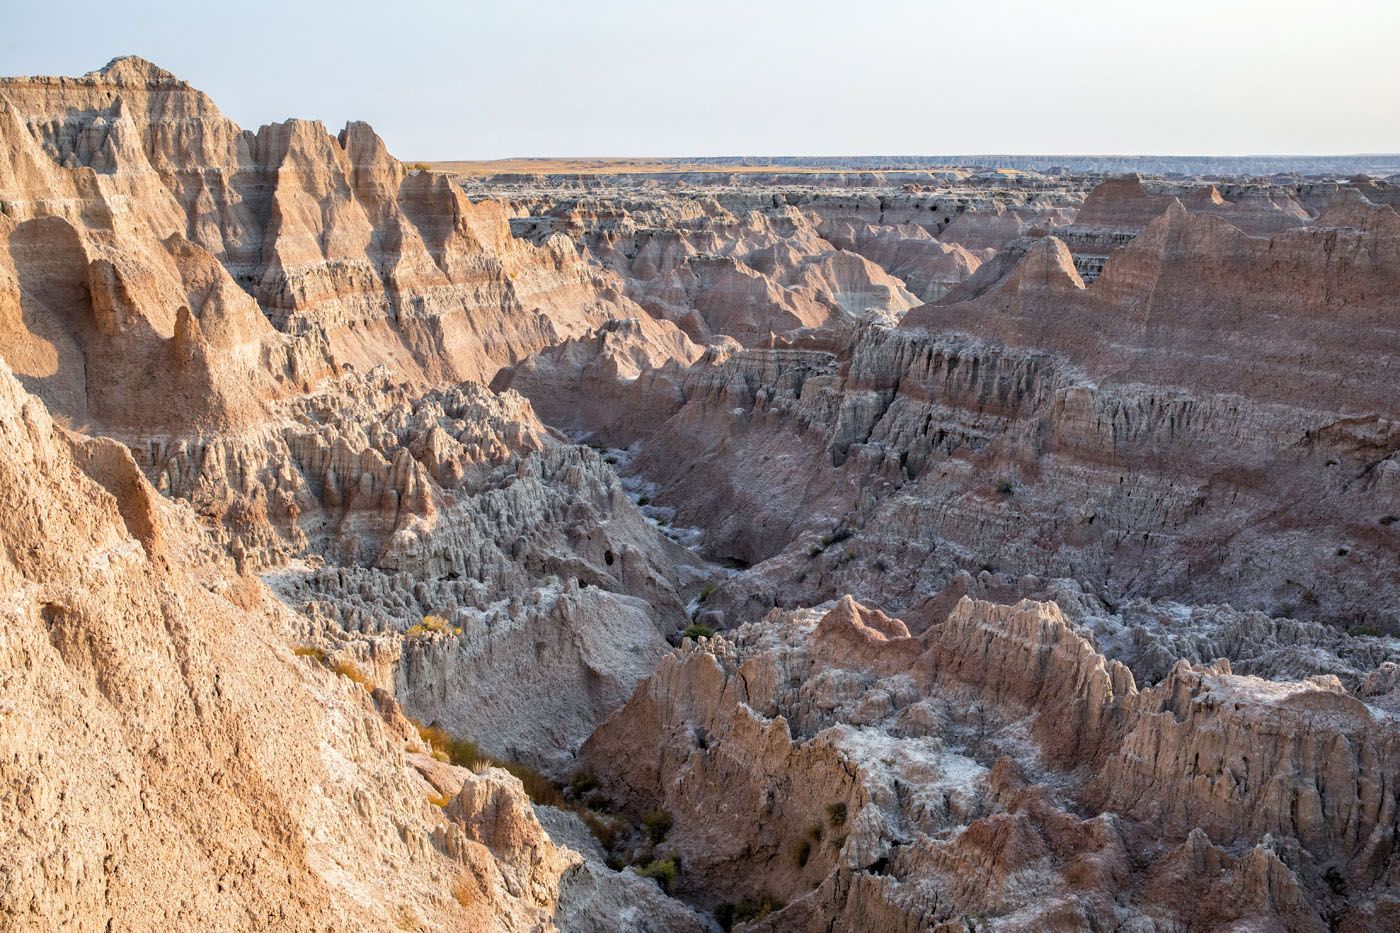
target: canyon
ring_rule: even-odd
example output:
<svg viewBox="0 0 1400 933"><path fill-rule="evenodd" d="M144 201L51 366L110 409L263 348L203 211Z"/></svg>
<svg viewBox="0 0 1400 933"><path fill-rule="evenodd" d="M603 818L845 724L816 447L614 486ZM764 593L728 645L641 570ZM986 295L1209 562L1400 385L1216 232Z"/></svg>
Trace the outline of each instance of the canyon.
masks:
<svg viewBox="0 0 1400 933"><path fill-rule="evenodd" d="M237 126L201 91L145 60L123 57L81 77L0 78L0 930L351 929L566 931L1394 930L1400 927L1400 227L1400 163L1337 159L1050 159L645 160L486 165L401 163L366 123Z"/></svg>

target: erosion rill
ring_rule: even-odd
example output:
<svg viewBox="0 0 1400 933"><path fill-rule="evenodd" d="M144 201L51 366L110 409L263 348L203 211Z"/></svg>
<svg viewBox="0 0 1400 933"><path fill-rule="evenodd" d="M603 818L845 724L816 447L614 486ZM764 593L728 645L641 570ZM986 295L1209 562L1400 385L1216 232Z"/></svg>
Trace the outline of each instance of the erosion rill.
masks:
<svg viewBox="0 0 1400 933"><path fill-rule="evenodd" d="M840 930L1396 930L1400 918L1400 184L1367 176L1165 176L776 162L770 171L462 175L402 165L362 122L334 134L305 120L241 130L201 92L145 61L125 57L83 77L0 79L0 929Z"/></svg>

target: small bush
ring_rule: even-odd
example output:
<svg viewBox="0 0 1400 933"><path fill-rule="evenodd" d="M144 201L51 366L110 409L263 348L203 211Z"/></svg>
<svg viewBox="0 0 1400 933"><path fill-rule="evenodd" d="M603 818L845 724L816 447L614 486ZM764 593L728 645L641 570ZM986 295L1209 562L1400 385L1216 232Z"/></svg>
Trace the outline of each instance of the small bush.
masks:
<svg viewBox="0 0 1400 933"><path fill-rule="evenodd" d="M783 908L783 902L771 897L764 897L757 901L744 900L736 904L726 903L718 905L714 913L716 920L725 931L730 931L735 924L753 922L763 920L773 913Z"/></svg>
<svg viewBox="0 0 1400 933"><path fill-rule="evenodd" d="M663 809L657 809L650 812L644 817L643 822L648 837L653 845L658 844L663 841L673 825L673 817L669 812Z"/></svg>
<svg viewBox="0 0 1400 933"><path fill-rule="evenodd" d="M1395 524L1400 518L1395 515L1388 514L1379 519L1379 523L1383 526L1389 526Z"/></svg>
<svg viewBox="0 0 1400 933"><path fill-rule="evenodd" d="M571 776L569 783L570 788L575 794L582 795L596 789L599 785L596 777L592 774L588 772L577 772Z"/></svg>
<svg viewBox="0 0 1400 933"><path fill-rule="evenodd" d="M819 824L809 827L808 836L813 842L819 842L822 840L824 833L823 827Z"/></svg>
<svg viewBox="0 0 1400 933"><path fill-rule="evenodd" d="M1336 555L1340 557L1341 556L1347 556L1349 553L1349 548L1343 546L1336 549Z"/></svg>
<svg viewBox="0 0 1400 933"><path fill-rule="evenodd" d="M843 847L849 835L843 833L832 837L829 843L831 850L839 852Z"/></svg>
<svg viewBox="0 0 1400 933"><path fill-rule="evenodd" d="M453 799L452 795L444 793L433 793L428 796L429 802L440 808L444 808L448 806Z"/></svg>
<svg viewBox="0 0 1400 933"><path fill-rule="evenodd" d="M374 685L360 667L351 661L341 659L333 665L334 672L349 679L369 691L374 690Z"/></svg>
<svg viewBox="0 0 1400 933"><path fill-rule="evenodd" d="M612 850L616 845L621 834L622 826L621 822L610 817L604 816L585 808L576 808L577 814L598 842L607 850Z"/></svg>
<svg viewBox="0 0 1400 933"><path fill-rule="evenodd" d="M638 506L645 506L650 504L652 500L647 496L640 496L637 502Z"/></svg>
<svg viewBox="0 0 1400 933"><path fill-rule="evenodd" d="M844 825L847 819L848 815L847 805L843 802L839 802L828 805L826 809L829 824L833 827L838 827Z"/></svg>
<svg viewBox="0 0 1400 933"><path fill-rule="evenodd" d="M795 866L800 869L805 867L809 860L812 852L812 843L809 839L804 839L794 848L793 859Z"/></svg>
<svg viewBox="0 0 1400 933"><path fill-rule="evenodd" d="M676 856L671 855L664 858L655 860L637 870L641 876L654 879L667 894L673 893L676 889L680 873L680 865Z"/></svg>
<svg viewBox="0 0 1400 933"><path fill-rule="evenodd" d="M431 634L441 634L445 635L460 634L461 628L453 628L444 617L436 615L425 615L421 622L410 626L405 632L405 636L412 638L425 637Z"/></svg>
<svg viewBox="0 0 1400 933"><path fill-rule="evenodd" d="M1014 494L1015 488L1013 481L1009 476L999 476L995 482L994 487L997 493L1008 496Z"/></svg>
<svg viewBox="0 0 1400 933"><path fill-rule="evenodd" d="M718 586L713 581L705 585L700 592L698 597L698 601L703 603L705 601L714 593Z"/></svg>
<svg viewBox="0 0 1400 933"><path fill-rule="evenodd" d="M420 723L414 723L420 737L432 750L434 757L461 767L474 768L485 760L476 742L455 737L442 728L435 726L425 726Z"/></svg>
<svg viewBox="0 0 1400 933"><path fill-rule="evenodd" d="M327 660L327 652L322 648L314 646L303 646L295 646L293 650L295 656L302 657L312 657L319 661L324 662Z"/></svg>
<svg viewBox="0 0 1400 933"><path fill-rule="evenodd" d="M559 788L543 774L527 765L517 762L506 762L499 765L521 781L527 794L534 803L564 809L567 805Z"/></svg>
<svg viewBox="0 0 1400 933"><path fill-rule="evenodd" d="M688 626L683 632L683 637L699 640L701 638L708 638L713 636L714 631L710 626L698 623Z"/></svg>

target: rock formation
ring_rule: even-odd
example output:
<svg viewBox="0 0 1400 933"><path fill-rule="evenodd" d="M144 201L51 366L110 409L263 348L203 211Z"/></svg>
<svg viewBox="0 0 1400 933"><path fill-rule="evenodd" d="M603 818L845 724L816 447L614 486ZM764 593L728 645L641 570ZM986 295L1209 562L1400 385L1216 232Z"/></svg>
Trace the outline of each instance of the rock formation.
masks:
<svg viewBox="0 0 1400 933"><path fill-rule="evenodd" d="M241 130L196 89L147 62L127 57L80 78L0 78L0 652L0 929L849 930L1211 929L1386 930L1399 926L1400 416L1400 186L1314 159L1321 176L1154 176L1175 161L1070 160L1054 170L900 160L659 161L651 170L457 175L402 165L365 123L332 134L307 120Z"/></svg>

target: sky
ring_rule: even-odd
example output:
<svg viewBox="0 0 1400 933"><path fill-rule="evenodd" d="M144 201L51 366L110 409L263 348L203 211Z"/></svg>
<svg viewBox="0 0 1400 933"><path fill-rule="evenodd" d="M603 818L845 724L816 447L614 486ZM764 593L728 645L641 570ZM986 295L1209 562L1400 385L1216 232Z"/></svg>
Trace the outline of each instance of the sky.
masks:
<svg viewBox="0 0 1400 933"><path fill-rule="evenodd" d="M143 56L208 93L226 114L247 128L295 116L322 120L333 132L352 119L367 119L404 160L593 156L996 154L1335 154L1400 152L1400 0L1076 0L710 0L550 0L448 3L341 0L241 0L237 3L0 0L0 75L79 75L125 53Z"/></svg>

